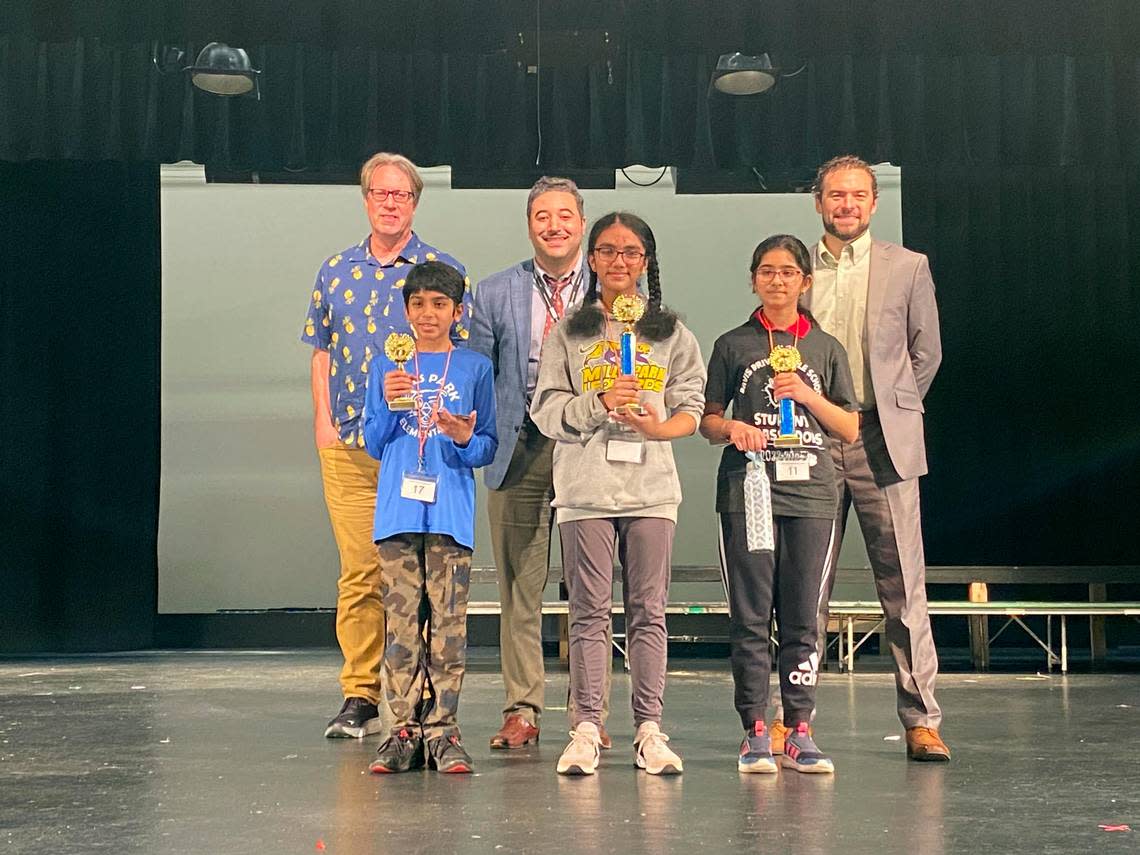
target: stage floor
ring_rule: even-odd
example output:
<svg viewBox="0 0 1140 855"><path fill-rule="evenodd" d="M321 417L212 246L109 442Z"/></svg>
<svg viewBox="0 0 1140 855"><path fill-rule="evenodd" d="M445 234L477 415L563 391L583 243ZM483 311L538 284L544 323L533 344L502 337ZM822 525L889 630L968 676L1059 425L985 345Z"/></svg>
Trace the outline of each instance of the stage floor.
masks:
<svg viewBox="0 0 1140 855"><path fill-rule="evenodd" d="M531 751L491 752L486 743L498 724L501 686L494 655L474 654L463 694L461 724L479 774L449 777L427 772L377 778L366 771L380 737L357 741L323 739L323 724L339 707L335 653L291 652L177 653L0 661L0 852L306 853L689 852L891 853L1137 852L1140 843L1140 675L1023 676L953 674L940 679L952 764L917 764L906 761L894 704L893 680L888 674L822 675L816 738L837 762L835 778L782 771L776 776L739 776L734 767L740 728L733 713L731 677L725 663L703 660L671 662L664 726L686 763L682 778L653 778L633 768L628 676L615 671L611 730L615 743L594 779L561 779L553 770L565 737L566 670L551 662L542 743ZM1136 831L1103 830L1126 823Z"/></svg>

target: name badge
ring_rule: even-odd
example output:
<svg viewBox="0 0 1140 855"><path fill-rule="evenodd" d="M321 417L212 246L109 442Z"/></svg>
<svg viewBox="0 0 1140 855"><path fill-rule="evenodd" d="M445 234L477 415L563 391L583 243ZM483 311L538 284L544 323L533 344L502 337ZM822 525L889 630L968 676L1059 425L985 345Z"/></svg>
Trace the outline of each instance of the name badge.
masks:
<svg viewBox="0 0 1140 855"><path fill-rule="evenodd" d="M434 503L436 499L436 493L438 482L438 477L417 472L404 474L401 485L401 497L426 503Z"/></svg>
<svg viewBox="0 0 1140 855"><path fill-rule="evenodd" d="M810 479L810 462L806 459L790 461L784 460L777 460L775 463L776 482L806 481Z"/></svg>
<svg viewBox="0 0 1140 855"><path fill-rule="evenodd" d="M638 464L643 462L645 454L645 442L632 441L615 438L611 438L607 440L606 453L606 460L610 462L620 462Z"/></svg>

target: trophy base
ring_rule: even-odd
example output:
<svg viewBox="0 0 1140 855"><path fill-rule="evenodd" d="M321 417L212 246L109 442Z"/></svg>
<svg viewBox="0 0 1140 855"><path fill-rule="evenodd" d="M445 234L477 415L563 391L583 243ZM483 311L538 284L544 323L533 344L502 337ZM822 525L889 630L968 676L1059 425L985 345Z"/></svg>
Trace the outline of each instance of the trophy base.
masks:
<svg viewBox="0 0 1140 855"><path fill-rule="evenodd" d="M794 433L789 435L779 435L772 441L774 446L780 448L789 448L802 446L802 442L799 436Z"/></svg>
<svg viewBox="0 0 1140 855"><path fill-rule="evenodd" d="M388 403L388 409L391 411L407 411L415 409L415 398L398 398Z"/></svg>

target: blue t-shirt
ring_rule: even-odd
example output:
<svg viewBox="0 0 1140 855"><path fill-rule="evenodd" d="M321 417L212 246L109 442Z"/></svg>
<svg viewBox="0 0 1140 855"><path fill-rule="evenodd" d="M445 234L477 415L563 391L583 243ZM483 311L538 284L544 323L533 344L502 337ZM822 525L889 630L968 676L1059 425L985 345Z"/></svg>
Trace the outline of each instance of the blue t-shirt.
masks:
<svg viewBox="0 0 1140 855"><path fill-rule="evenodd" d="M451 350L441 406L458 416L477 412L474 432L467 446L461 448L432 425L425 446L425 472L438 479L434 504L401 497L401 487L405 473L416 473L419 455L417 410L390 411L383 395L383 376L397 367L381 352L373 358L365 402L363 434L367 451L381 461L374 524L374 541L405 533L445 533L467 548L474 549L475 489L473 469L491 463L497 447L492 363L486 356L460 347ZM419 353L419 407L429 413L438 395L448 353ZM403 368L415 376L416 362L410 361Z"/></svg>
<svg viewBox="0 0 1140 855"><path fill-rule="evenodd" d="M467 339L470 315L470 290L464 267L453 257L425 243L413 232L408 243L394 262L382 266L370 250L370 236L327 259L317 273L301 338L302 342L330 353L329 383L331 412L334 426L345 444L363 448L364 440L359 430L369 369L373 355L382 354L384 336L393 329L403 332L411 331L406 319L402 290L407 272L417 263L429 260L439 260L457 269L465 278L464 308L462 317L452 328L452 340L457 344Z"/></svg>

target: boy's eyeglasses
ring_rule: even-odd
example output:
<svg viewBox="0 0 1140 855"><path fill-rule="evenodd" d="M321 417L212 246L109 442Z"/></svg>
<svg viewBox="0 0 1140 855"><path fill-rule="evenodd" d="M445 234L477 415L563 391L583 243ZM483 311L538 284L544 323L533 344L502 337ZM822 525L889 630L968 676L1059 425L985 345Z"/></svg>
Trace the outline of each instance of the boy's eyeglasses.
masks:
<svg viewBox="0 0 1140 855"><path fill-rule="evenodd" d="M378 188L373 188L368 191L369 196L374 202L383 203L390 195L394 201L399 204L405 204L412 200L415 196L414 192L405 190L393 190Z"/></svg>
<svg viewBox="0 0 1140 855"><path fill-rule="evenodd" d="M778 277L782 281L786 283L796 281L796 279L804 276L803 272L796 268L789 267L781 268L760 267L756 270L755 274L757 281L764 283L769 283Z"/></svg>
<svg viewBox="0 0 1140 855"><path fill-rule="evenodd" d="M611 246L599 246L594 248L593 253L602 260L607 262L611 262L620 254L628 264L635 264L645 257L645 253L639 250L629 248L621 250Z"/></svg>

